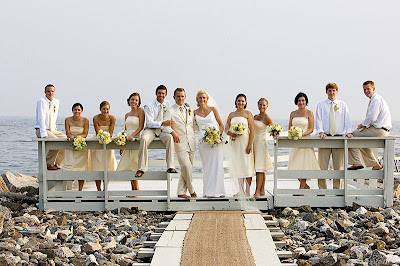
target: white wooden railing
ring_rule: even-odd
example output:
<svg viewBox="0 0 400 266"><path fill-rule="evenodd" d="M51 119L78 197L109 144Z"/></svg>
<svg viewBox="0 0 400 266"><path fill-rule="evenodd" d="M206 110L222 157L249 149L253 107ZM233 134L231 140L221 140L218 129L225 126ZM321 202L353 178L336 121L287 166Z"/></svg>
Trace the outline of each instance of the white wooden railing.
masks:
<svg viewBox="0 0 400 266"><path fill-rule="evenodd" d="M334 137L327 137L324 141L318 137L314 136L296 140L291 140L286 137L281 137L275 146L274 159L274 206L279 207L309 205L312 207L342 207L351 205L355 202L362 205L388 207L393 205L393 189L394 155L395 137L387 137L383 138L373 137L354 138ZM281 148L342 148L345 150L344 157L344 170L286 170L278 168L278 158ZM373 171L369 169L355 171L353 170L347 170L348 163L348 148L364 148L362 147L383 149L383 161L384 169ZM282 188L282 183L288 180L299 179L299 178L310 179L343 179L343 189L307 189L302 190L295 188L292 189ZM356 182L360 179L376 180L379 179L383 180L383 188L376 186L377 182L369 182L375 186L369 186Z"/></svg>
<svg viewBox="0 0 400 266"><path fill-rule="evenodd" d="M281 137L275 147L274 157L275 165L273 176L274 187L273 194L257 202L258 207L264 210L277 207L309 205L315 207L341 207L348 206L355 202L363 205L376 206L393 206L393 187L394 147L395 137L379 138L354 138L350 139L338 137L321 140L317 137L303 138L297 141L287 139L287 137ZM157 211L178 210L236 209L241 207L233 196L222 199L210 199L198 198L189 202L170 196L175 194L175 187L171 188L171 182L173 178L178 178L179 174L166 174L165 169L165 160L148 160L152 170L147 172L140 178L134 177L135 172L127 171L67 171L63 170L49 171L46 167L46 153L50 150L72 150L71 142L64 139L35 139L38 143L39 173L39 204L41 209L74 210L79 211L102 210L136 206L141 209ZM291 147L307 147L316 148L321 147L345 148L345 161L344 169L347 169L348 148L365 147L384 149L384 169L377 171L366 170L352 171L345 170L339 171L290 171L279 165L283 161L287 161L287 155L279 155L285 149ZM65 183L81 179L86 181L103 180L107 185L107 181L126 181L127 190L115 190L106 185L104 191L79 191L66 189ZM297 178L328 179L344 179L344 189L320 189L298 190ZM106 145L99 144L97 139L87 139L88 149L105 151L109 149L119 150L121 147L113 143ZM144 182L149 182L147 188L136 191L130 190L130 180L140 180L140 185ZM149 149L165 149L164 143L157 139L149 147ZM139 149L139 139L126 144L125 149ZM202 174L198 172L193 174L194 179L202 179ZM104 169L107 169L107 153L104 151ZM361 184L355 180L369 180L369 185ZM377 179L383 179L383 188L377 186ZM194 161L194 167L201 167L200 161ZM225 180L229 179L229 174L225 173ZM294 196L300 194L305 196Z"/></svg>

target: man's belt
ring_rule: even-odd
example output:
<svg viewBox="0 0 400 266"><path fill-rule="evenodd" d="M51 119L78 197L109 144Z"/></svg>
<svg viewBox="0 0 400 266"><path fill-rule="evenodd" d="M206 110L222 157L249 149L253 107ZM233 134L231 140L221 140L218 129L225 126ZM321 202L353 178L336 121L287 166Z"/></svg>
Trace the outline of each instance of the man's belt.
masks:
<svg viewBox="0 0 400 266"><path fill-rule="evenodd" d="M333 135L329 134L326 134L326 136L332 136L337 137L341 137L344 135L337 134Z"/></svg>

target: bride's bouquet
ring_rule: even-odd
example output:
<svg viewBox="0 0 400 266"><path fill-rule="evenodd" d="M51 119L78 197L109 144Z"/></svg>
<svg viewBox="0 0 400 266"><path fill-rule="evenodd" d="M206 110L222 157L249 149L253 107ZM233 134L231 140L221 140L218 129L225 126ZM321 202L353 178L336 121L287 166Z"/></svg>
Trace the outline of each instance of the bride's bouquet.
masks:
<svg viewBox="0 0 400 266"><path fill-rule="evenodd" d="M116 144L120 146L124 146L126 145L127 137L127 133L125 132L120 132L116 135L118 136L112 141Z"/></svg>
<svg viewBox="0 0 400 266"><path fill-rule="evenodd" d="M300 127L292 126L288 131L288 138L291 139L297 140L301 138L302 136L302 129L298 128Z"/></svg>
<svg viewBox="0 0 400 266"><path fill-rule="evenodd" d="M213 147L218 144L221 143L222 139L221 134L215 127L208 127L202 130L206 131L205 132L203 138L200 140L203 142L211 145L211 147Z"/></svg>
<svg viewBox="0 0 400 266"><path fill-rule="evenodd" d="M102 143L109 144L111 141L111 136L109 132L108 131L104 131L100 129L97 135L97 139L98 139L100 144L104 144Z"/></svg>
<svg viewBox="0 0 400 266"><path fill-rule="evenodd" d="M231 132L232 130L234 134L235 133L238 136L244 135L243 134L247 128L246 127L243 123L235 123L231 125ZM236 140L234 139L236 138L232 138L232 141Z"/></svg>
<svg viewBox="0 0 400 266"><path fill-rule="evenodd" d="M272 123L270 126L269 124L269 128L268 131L272 137L279 136L282 131L283 131L283 127L277 124L273 125Z"/></svg>
<svg viewBox="0 0 400 266"><path fill-rule="evenodd" d="M73 150L78 151L86 150L87 146L87 144L85 140L86 139L80 136L76 137L75 137L72 144Z"/></svg>

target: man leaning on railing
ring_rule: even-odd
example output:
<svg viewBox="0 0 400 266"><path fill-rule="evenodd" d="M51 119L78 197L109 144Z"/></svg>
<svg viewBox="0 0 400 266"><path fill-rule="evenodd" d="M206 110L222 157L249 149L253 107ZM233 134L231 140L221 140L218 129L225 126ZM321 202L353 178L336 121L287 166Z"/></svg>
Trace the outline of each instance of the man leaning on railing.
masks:
<svg viewBox="0 0 400 266"><path fill-rule="evenodd" d="M365 81L363 84L364 93L370 100L367 110L366 117L362 123L358 125L357 130L353 132L354 137L387 137L392 127L390 111L386 102L383 98L375 92L375 86L373 81ZM349 164L353 165L347 169L350 170L356 170L364 168L361 162L361 154L362 156L366 167L372 167L372 170L379 170L383 168L375 157L370 148L354 148L349 150Z"/></svg>

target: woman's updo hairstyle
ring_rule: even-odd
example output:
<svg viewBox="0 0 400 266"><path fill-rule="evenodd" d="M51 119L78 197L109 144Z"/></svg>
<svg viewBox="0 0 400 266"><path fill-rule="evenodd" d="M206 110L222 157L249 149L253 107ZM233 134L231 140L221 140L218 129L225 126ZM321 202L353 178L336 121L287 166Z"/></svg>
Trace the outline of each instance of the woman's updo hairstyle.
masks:
<svg viewBox="0 0 400 266"><path fill-rule="evenodd" d="M295 105L297 105L299 98L304 97L306 102L306 105L308 105L308 98L306 94L302 92L301 92L297 94L294 101Z"/></svg>
<svg viewBox="0 0 400 266"><path fill-rule="evenodd" d="M239 97L244 97L246 102L246 103L244 107L245 110L247 106L247 98L245 94L240 93L240 94L237 95L235 101L235 105L236 109L237 107L236 101L237 101Z"/></svg>

